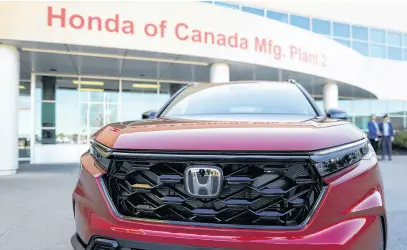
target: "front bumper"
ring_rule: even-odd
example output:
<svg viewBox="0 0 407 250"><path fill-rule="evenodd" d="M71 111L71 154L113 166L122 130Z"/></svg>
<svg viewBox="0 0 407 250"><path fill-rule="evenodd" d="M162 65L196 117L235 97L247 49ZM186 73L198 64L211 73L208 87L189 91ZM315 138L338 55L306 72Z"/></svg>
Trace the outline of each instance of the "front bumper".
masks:
<svg viewBox="0 0 407 250"><path fill-rule="evenodd" d="M131 250L135 249L140 250L138 249L147 250L223 250L218 248L210 248L196 247L176 245L170 245L158 243L150 243L133 241L123 240L115 240L105 239L102 237L94 237L90 242L88 247L83 244L79 238L77 234L74 234L71 239L71 243L74 249L75 250L96 250L102 246L107 250Z"/></svg>
<svg viewBox="0 0 407 250"><path fill-rule="evenodd" d="M378 250L383 243L380 236L381 232L381 228L380 217L376 220L373 218L360 218L332 226L332 227L313 234L295 237L276 236L270 237L247 236L243 237L228 237L228 239L219 240L220 236L209 237L197 231L182 235L172 234L168 234L167 237L153 236L153 234L158 234L161 232L149 232L152 234L137 238L128 235L130 230L138 231L133 228L119 234L113 232L107 227L103 234L108 236L93 236L90 240L88 245L85 245L76 234L72 237L71 241L75 250L97 250L101 249L108 250L188 250L219 250L223 249L236 250L267 250L275 248L281 250L297 250L298 248L304 250L346 250L355 249ZM98 242L102 244L105 248L99 248ZM193 246L199 242L200 246Z"/></svg>
<svg viewBox="0 0 407 250"><path fill-rule="evenodd" d="M73 194L75 215L78 237L71 239L75 250L90 249L96 238L114 240L117 244L117 249L124 250L157 250L162 249L169 250L176 249L195 250L224 249L247 250L267 250L275 248L281 250L295 250L299 248L305 250L337 250L355 249L378 250L386 239L386 220L380 173L376 160L365 160L355 168L326 180L328 188L321 202L314 215L305 227L297 230L238 229L175 225L170 222L159 223L150 221L130 220L118 216L109 204L98 179L103 173L98 172L92 159L85 157L82 161L84 166L77 186Z"/></svg>
<svg viewBox="0 0 407 250"><path fill-rule="evenodd" d="M71 243L74 250L86 250L86 246L81 242L77 234L74 234L71 238Z"/></svg>

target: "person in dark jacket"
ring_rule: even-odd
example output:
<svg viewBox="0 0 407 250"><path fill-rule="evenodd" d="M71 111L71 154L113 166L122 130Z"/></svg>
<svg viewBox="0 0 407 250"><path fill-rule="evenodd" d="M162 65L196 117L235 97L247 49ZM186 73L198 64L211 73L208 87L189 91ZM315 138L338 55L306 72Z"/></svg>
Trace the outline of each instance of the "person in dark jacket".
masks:
<svg viewBox="0 0 407 250"><path fill-rule="evenodd" d="M371 115L371 119L368 124L368 131L369 129L368 136L370 142L376 153L378 152L379 140L380 133L378 124L376 121L376 117L375 115Z"/></svg>
<svg viewBox="0 0 407 250"><path fill-rule="evenodd" d="M389 161L390 160L392 160L392 143L394 139L394 132L392 124L387 114L383 118L383 122L380 123L379 126L380 133L382 134L381 145L382 156L381 160L385 160L385 156L387 153Z"/></svg>

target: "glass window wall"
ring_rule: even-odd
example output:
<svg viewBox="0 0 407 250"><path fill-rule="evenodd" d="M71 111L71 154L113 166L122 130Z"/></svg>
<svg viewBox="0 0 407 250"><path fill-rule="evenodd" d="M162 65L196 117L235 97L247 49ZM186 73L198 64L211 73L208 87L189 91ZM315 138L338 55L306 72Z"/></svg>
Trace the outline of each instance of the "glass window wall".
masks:
<svg viewBox="0 0 407 250"><path fill-rule="evenodd" d="M350 38L350 25L348 24L333 22L333 33L334 37L337 37Z"/></svg>
<svg viewBox="0 0 407 250"><path fill-rule="evenodd" d="M385 38L385 32L384 30L374 29L370 29L370 41L374 43L380 44L384 44L386 39Z"/></svg>
<svg viewBox="0 0 407 250"><path fill-rule="evenodd" d="M127 81L83 78L46 76L37 76L36 80L35 101L35 146L33 150L34 158L34 163L47 162L71 162L77 160L82 153L87 149L91 136L105 125L116 122L136 120L141 119L143 112L158 109L177 91L185 85L171 83ZM29 105L31 96L21 94L20 102ZM21 147L29 147L29 141L20 140ZM30 125L26 130L30 139Z"/></svg>
<svg viewBox="0 0 407 250"><path fill-rule="evenodd" d="M370 44L370 54L372 57L381 58L386 58L386 50L385 46L381 45Z"/></svg>
<svg viewBox="0 0 407 250"><path fill-rule="evenodd" d="M352 48L356 51L365 56L368 56L369 54L369 47L368 43L360 42L353 41L352 44Z"/></svg>
<svg viewBox="0 0 407 250"><path fill-rule="evenodd" d="M157 110L162 106L181 88L186 85L167 82L149 82L112 80L43 76L38 76L36 82L34 111L35 115L35 143L31 158L35 159L34 163L39 162L72 162L72 159L77 160L87 147L91 135L107 124L115 122L135 120L140 119L143 112L150 110ZM389 113L396 130L407 130L407 102L369 99L370 98L361 99L357 96L347 96L339 101L339 107L348 112L351 121L361 128L366 129L370 114L375 114L379 117ZM24 110L31 111L30 82L20 84L20 117L26 117L27 123L20 123L19 135L20 133L20 157L30 157L30 137L31 131L29 114L21 115ZM320 90L323 86L310 85L310 93L316 96L318 106L323 110L323 102L320 95Z"/></svg>
<svg viewBox="0 0 407 250"><path fill-rule="evenodd" d="M367 124L370 119L370 115L375 114L378 118L379 122L385 114L388 114L392 121L394 129L397 131L403 130L407 130L407 101L394 101L371 99L363 99L359 100L339 100L339 107L347 112L350 118L349 120L353 121L355 125L362 129L367 130Z"/></svg>
<svg viewBox="0 0 407 250"><path fill-rule="evenodd" d="M232 4L218 1L215 1L214 4L219 6L233 9L238 10L239 10L239 5Z"/></svg>
<svg viewBox="0 0 407 250"><path fill-rule="evenodd" d="M407 60L407 34L403 34L392 31L388 31L379 29L366 27L344 23L334 22L316 19L311 19L308 17L300 16L287 13L282 13L273 11L254 8L247 6L235 5L219 2L215 2L217 5L229 8L232 8L257 15L264 16L264 12L266 13L266 17L286 23L308 30L312 29L312 32L325 35L346 46L350 47L364 56L368 56L385 59L396 60Z"/></svg>
<svg viewBox="0 0 407 250"><path fill-rule="evenodd" d="M293 15L290 16L290 21L291 25L302 28L308 30L310 30L310 18L301 16Z"/></svg>
<svg viewBox="0 0 407 250"><path fill-rule="evenodd" d="M368 41L368 28L354 25L353 27L352 25L352 38L355 40Z"/></svg>
<svg viewBox="0 0 407 250"><path fill-rule="evenodd" d="M143 112L151 110L155 110L159 106L158 97L157 95L160 93L160 84L156 82L155 83L147 82L137 82L123 81L122 86L121 109L120 109L122 121L129 121L134 120L141 119Z"/></svg>
<svg viewBox="0 0 407 250"><path fill-rule="evenodd" d="M264 9L260 9L251 7L242 6L242 10L243 12L247 12L253 14L261 16L264 16L265 11Z"/></svg>
<svg viewBox="0 0 407 250"><path fill-rule="evenodd" d="M319 34L326 35L330 36L331 34L331 25L329 21L317 19L312 19L312 31Z"/></svg>
<svg viewBox="0 0 407 250"><path fill-rule="evenodd" d="M107 124L119 121L118 109L119 97L119 80L103 80L82 78L77 80L78 88L77 87L80 103L80 131L78 143L83 144L87 144L91 135L96 131Z"/></svg>
<svg viewBox="0 0 407 250"><path fill-rule="evenodd" d="M388 59L395 60L403 60L402 57L402 50L401 48L393 47L387 47L387 55Z"/></svg>
<svg viewBox="0 0 407 250"><path fill-rule="evenodd" d="M30 148L31 114L32 111L31 106L31 80L21 80L19 86L19 106L18 115L19 125L18 130L19 160L22 162L30 160Z"/></svg>
<svg viewBox="0 0 407 250"><path fill-rule="evenodd" d="M387 33L387 37L386 37L387 42L385 42L389 45L396 46L400 47L402 42L402 37L400 33L399 33L388 31Z"/></svg>
<svg viewBox="0 0 407 250"><path fill-rule="evenodd" d="M71 78L48 76L38 76L36 79L36 87L35 91L36 95L35 104L35 133L34 162L71 162L71 159L79 156L78 151L78 137L80 130L80 109L78 84L75 84L75 78Z"/></svg>
<svg viewBox="0 0 407 250"><path fill-rule="evenodd" d="M393 124L393 126L397 133L399 131L403 131L407 130L407 101L387 100L381 100L369 98L363 98L356 96L348 96L345 98L341 97L338 103L338 107L343 110L347 112L348 116L348 120L353 123L358 127L367 132L367 128L370 117L373 114L377 116L377 120L380 122L385 114L388 114ZM324 102L318 97L314 97L318 106L323 110Z"/></svg>
<svg viewBox="0 0 407 250"><path fill-rule="evenodd" d="M267 18L273 19L284 23L288 23L288 14L276 12L271 11L267 11Z"/></svg>
<svg viewBox="0 0 407 250"><path fill-rule="evenodd" d="M350 47L351 45L350 40L344 39L335 38L334 40L344 45L345 46Z"/></svg>

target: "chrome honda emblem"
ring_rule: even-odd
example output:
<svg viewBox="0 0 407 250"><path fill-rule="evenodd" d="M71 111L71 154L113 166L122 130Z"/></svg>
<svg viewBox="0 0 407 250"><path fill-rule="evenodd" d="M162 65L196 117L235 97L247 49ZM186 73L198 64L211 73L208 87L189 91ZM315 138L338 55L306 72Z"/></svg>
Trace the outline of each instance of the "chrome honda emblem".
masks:
<svg viewBox="0 0 407 250"><path fill-rule="evenodd" d="M222 187L223 181L223 172L219 167L206 165L195 165L186 168L184 173L185 183L185 189L188 195L192 197L201 198L214 198L220 195Z"/></svg>

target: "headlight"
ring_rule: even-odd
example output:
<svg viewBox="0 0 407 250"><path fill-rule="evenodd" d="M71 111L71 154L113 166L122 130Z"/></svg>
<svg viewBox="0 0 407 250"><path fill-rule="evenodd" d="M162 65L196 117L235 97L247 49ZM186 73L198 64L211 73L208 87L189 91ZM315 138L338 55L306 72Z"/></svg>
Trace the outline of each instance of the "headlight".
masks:
<svg viewBox="0 0 407 250"><path fill-rule="evenodd" d="M91 140L89 152L95 159L103 169L107 170L109 168L111 161L109 158L112 152L112 149L94 140Z"/></svg>
<svg viewBox="0 0 407 250"><path fill-rule="evenodd" d="M313 163L321 176L323 177L336 172L356 163L363 159L369 159L375 155L374 150L368 140L366 139L353 143L325 150L319 151L315 153L311 156Z"/></svg>

